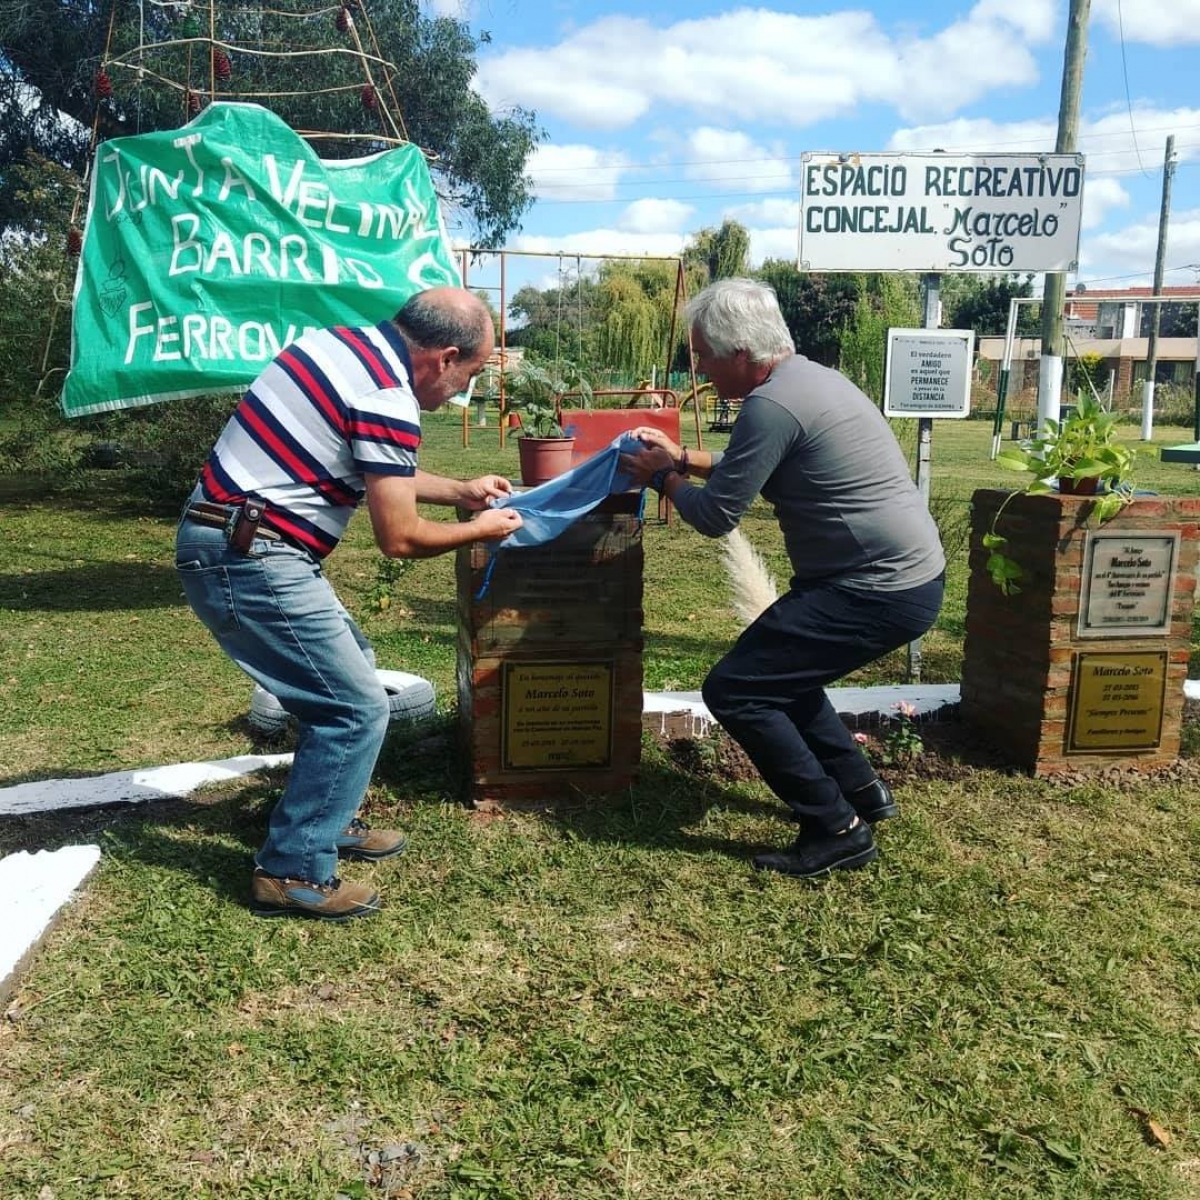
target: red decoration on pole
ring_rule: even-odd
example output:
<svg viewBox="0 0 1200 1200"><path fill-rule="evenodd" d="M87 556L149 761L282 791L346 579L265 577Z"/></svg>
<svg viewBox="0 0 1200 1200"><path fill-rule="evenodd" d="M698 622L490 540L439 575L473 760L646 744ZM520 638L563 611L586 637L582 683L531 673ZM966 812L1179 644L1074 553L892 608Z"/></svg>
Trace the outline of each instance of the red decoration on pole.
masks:
<svg viewBox="0 0 1200 1200"><path fill-rule="evenodd" d="M113 86L110 78L106 72L102 69L96 71L94 78L94 89L97 96L101 99L105 99L110 98L113 94Z"/></svg>
<svg viewBox="0 0 1200 1200"><path fill-rule="evenodd" d="M66 246L67 255L73 258L79 257L82 249L82 232L76 228L72 227L67 231Z"/></svg>
<svg viewBox="0 0 1200 1200"><path fill-rule="evenodd" d="M186 94L186 109L189 115L195 115L201 110L202 102L200 95L193 91L189 90Z"/></svg>
<svg viewBox="0 0 1200 1200"><path fill-rule="evenodd" d="M214 47L212 53L212 59L214 72L217 78L223 81L229 79L232 74L232 66L229 57L222 49Z"/></svg>
<svg viewBox="0 0 1200 1200"><path fill-rule="evenodd" d="M335 24L338 31L344 33L349 32L353 27L353 19L350 10L347 6L342 6L337 13L335 20Z"/></svg>
<svg viewBox="0 0 1200 1200"><path fill-rule="evenodd" d="M369 111L373 111L377 109L378 105L378 97L375 88L369 84L363 87L360 94L362 106Z"/></svg>

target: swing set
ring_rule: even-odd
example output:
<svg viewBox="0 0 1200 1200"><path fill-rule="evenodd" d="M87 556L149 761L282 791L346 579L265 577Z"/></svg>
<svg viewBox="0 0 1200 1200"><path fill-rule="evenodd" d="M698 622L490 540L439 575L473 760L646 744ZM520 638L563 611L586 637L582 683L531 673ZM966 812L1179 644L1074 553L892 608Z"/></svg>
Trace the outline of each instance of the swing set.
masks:
<svg viewBox="0 0 1200 1200"><path fill-rule="evenodd" d="M576 279L574 324L577 357L582 357L583 327L582 273L583 261L665 262L675 264L675 287L669 331L662 350L663 379L669 383L671 354L676 340L677 315L688 296L683 260L677 256L572 254L502 249L466 248L460 250L463 287L470 287L471 265L484 257L498 259L499 286L475 286L482 291L499 294L498 348L490 367L496 371L499 406L499 447L504 448L511 420L518 415L509 407L504 380L513 358L508 346L508 259L513 258L557 258L559 286L557 290L555 333L555 362L561 362L563 343L565 261L574 258ZM595 409L586 406L570 412L576 439L575 461L585 458L607 445L618 433L643 425L654 425L677 441L681 439L682 410L690 401L694 419L695 446L702 449L702 432L698 398L699 391L692 354L691 333L687 329L689 391L681 398L670 386L658 387L653 380L630 388L602 388L591 391L591 398L627 397L625 404L613 408ZM561 422L564 403L589 399L578 392L565 392L555 397L556 416ZM469 446L471 426L469 408L462 409L462 446ZM645 400L651 407L639 407Z"/></svg>

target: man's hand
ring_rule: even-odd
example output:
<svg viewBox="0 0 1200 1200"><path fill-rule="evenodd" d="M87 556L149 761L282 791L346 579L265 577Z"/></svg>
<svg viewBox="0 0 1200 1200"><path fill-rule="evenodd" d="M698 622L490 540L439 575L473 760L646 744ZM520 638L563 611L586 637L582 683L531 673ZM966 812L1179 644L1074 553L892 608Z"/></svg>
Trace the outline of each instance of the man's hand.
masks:
<svg viewBox="0 0 1200 1200"><path fill-rule="evenodd" d="M476 541L500 541L522 527L523 521L519 512L511 507L481 510L469 523Z"/></svg>
<svg viewBox="0 0 1200 1200"><path fill-rule="evenodd" d="M621 454L620 459L620 466L628 472L635 484L642 486L648 484L652 475L657 471L664 468L670 469L674 467L675 457L665 448L656 446L630 454ZM667 438L667 446L672 444Z"/></svg>
<svg viewBox="0 0 1200 1200"><path fill-rule="evenodd" d="M644 426L633 429L630 435L651 447L661 448L667 451L673 461L678 461L682 455L682 447L674 442L662 431L653 427Z"/></svg>
<svg viewBox="0 0 1200 1200"><path fill-rule="evenodd" d="M511 494L512 488L510 481L500 475L486 475L470 480L463 481L461 487L461 507L473 510L481 510L486 509L490 500Z"/></svg>

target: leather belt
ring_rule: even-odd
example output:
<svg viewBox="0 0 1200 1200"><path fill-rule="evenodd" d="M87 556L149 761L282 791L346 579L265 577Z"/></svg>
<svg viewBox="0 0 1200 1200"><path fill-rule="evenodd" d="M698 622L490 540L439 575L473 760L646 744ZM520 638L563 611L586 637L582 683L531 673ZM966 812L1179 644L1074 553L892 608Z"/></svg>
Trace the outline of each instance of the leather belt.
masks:
<svg viewBox="0 0 1200 1200"><path fill-rule="evenodd" d="M270 540L280 540L280 535L276 532L261 526L262 505L258 502L246 502L255 505L257 515L250 519L247 506L230 506L198 501L188 506L184 513L187 518L196 522L227 530L232 527L231 540L236 543L245 542L247 547L254 536Z"/></svg>

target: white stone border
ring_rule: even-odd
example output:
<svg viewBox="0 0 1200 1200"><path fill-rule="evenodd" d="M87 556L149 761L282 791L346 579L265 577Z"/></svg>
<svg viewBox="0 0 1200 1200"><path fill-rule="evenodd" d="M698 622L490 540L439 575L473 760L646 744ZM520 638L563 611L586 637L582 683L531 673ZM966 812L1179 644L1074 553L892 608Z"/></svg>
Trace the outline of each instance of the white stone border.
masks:
<svg viewBox="0 0 1200 1200"><path fill-rule="evenodd" d="M81 845L34 853L18 852L0 859L0 956L0 1002L7 999L21 968L34 953L60 911L75 895L77 890L95 868L100 859L100 848L94 845Z"/></svg>

